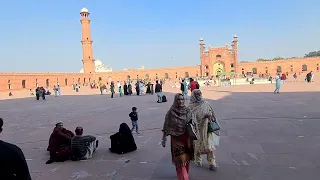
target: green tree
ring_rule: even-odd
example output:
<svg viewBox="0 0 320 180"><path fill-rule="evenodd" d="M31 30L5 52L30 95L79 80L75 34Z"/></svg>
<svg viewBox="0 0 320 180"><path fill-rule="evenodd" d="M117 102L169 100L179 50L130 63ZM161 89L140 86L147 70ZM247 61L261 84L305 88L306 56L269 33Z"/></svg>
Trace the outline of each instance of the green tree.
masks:
<svg viewBox="0 0 320 180"><path fill-rule="evenodd" d="M276 57L271 60L283 60L285 58L281 57Z"/></svg>
<svg viewBox="0 0 320 180"><path fill-rule="evenodd" d="M269 61L271 60L267 59L260 58L256 60L258 62Z"/></svg>
<svg viewBox="0 0 320 180"><path fill-rule="evenodd" d="M304 57L313 57L320 56L320 50L318 51L309 52L307 55L306 53Z"/></svg>

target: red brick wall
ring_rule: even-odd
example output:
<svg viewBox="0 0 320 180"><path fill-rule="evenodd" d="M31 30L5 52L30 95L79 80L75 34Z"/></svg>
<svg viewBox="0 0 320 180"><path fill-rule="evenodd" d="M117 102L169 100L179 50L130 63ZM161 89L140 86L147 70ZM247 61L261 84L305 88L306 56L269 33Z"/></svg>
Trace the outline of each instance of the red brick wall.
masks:
<svg viewBox="0 0 320 180"><path fill-rule="evenodd" d="M74 83L78 84L78 80L82 84L90 82L98 82L100 76L104 83L105 83L111 80L114 81L123 81L128 79L129 75L131 79L145 79L148 74L150 79L156 79L157 76L159 80L166 77L166 72L169 79L174 79L177 77L185 77L187 73L190 77L194 77L198 74L200 76L200 66L185 66L187 67L165 68L158 69L138 70L119 71L104 73L96 73L92 74L78 73L0 73L0 91L5 91L25 89L35 89L36 85L46 87L47 85L47 80L48 80L50 88L59 83L60 86L70 86ZM25 80L25 86L23 86L23 80ZM10 86L11 89L9 89L9 84Z"/></svg>

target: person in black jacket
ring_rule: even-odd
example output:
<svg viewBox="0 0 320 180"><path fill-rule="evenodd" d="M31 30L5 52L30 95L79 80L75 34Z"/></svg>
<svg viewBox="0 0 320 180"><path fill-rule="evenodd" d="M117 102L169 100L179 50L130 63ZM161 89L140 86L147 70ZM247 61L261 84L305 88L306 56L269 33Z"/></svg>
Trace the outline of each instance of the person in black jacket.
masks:
<svg viewBox="0 0 320 180"><path fill-rule="evenodd" d="M161 103L162 103L162 86L163 85L159 84L158 80L156 80L155 92L157 95L158 101L156 102Z"/></svg>
<svg viewBox="0 0 320 180"><path fill-rule="evenodd" d="M31 178L26 160L23 153L21 149L15 145L8 143L5 142L0 140L0 179L7 180L31 180ZM0 133L2 132L3 120L4 119L0 118Z"/></svg>

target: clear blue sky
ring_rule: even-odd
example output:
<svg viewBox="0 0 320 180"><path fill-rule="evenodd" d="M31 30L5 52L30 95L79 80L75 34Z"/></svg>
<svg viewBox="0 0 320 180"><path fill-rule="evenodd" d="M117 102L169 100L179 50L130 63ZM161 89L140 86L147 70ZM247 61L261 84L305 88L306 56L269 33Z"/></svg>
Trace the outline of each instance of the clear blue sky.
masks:
<svg viewBox="0 0 320 180"><path fill-rule="evenodd" d="M320 0L271 0L265 1L259 0L169 0L64 0L47 1L39 0L10 0L1 2L0 29L2 37L2 43L0 43L0 71L14 72L78 72L82 66L81 40L80 11L85 5L91 13L91 26L95 58L101 59L106 65L110 65L115 69L147 67L146 68L199 65L199 38L204 37L206 45L221 46L231 42L233 33L239 36L239 60L246 61L254 61L260 57L264 58L302 56L306 53L320 49Z"/></svg>

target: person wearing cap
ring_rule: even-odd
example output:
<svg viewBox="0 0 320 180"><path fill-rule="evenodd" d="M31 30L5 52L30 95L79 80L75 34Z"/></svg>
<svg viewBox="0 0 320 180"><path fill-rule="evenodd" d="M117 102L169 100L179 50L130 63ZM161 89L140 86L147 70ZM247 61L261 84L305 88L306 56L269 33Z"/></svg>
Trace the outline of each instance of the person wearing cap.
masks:
<svg viewBox="0 0 320 180"><path fill-rule="evenodd" d="M17 146L0 140L0 174L1 180L31 180L31 178L26 160L24 155L21 149ZM4 119L0 118L0 133L2 132L3 120Z"/></svg>
<svg viewBox="0 0 320 180"><path fill-rule="evenodd" d="M83 160L92 158L92 156L98 146L98 140L96 140L96 137L89 135L83 136L83 128L81 127L77 127L75 131L76 135L71 140L71 144L72 156L73 160Z"/></svg>
<svg viewBox="0 0 320 180"><path fill-rule="evenodd" d="M66 129L63 127L63 123L60 121L56 123L56 126L50 136L49 143L47 150L48 151L50 152L50 160L47 161L46 164L50 164L54 162L63 162L71 158L71 138L74 137L74 134L70 131Z"/></svg>

